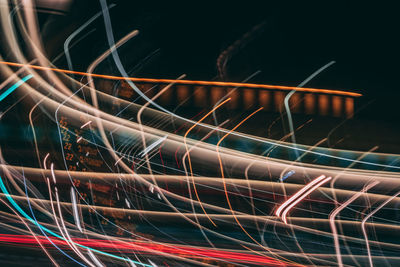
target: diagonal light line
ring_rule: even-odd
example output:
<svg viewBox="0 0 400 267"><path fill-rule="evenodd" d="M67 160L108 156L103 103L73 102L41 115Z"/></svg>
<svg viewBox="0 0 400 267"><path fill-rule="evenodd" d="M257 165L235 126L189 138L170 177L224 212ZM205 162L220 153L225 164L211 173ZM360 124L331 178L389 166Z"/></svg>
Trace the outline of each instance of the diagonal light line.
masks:
<svg viewBox="0 0 400 267"><path fill-rule="evenodd" d="M155 141L155 142L148 146L148 147L138 154L141 157L145 156L146 154L159 145L164 141L165 141L168 136L169 135L167 135L163 137Z"/></svg>
<svg viewBox="0 0 400 267"><path fill-rule="evenodd" d="M287 207L282 213L282 220L286 225L287 223L287 219L286 219L288 211L291 209L307 196L317 189L319 187L325 183L332 179L332 177L327 177L314 186L302 195Z"/></svg>
<svg viewBox="0 0 400 267"><path fill-rule="evenodd" d="M4 99L15 90L28 80L32 78L33 76L34 75L30 74L24 77L16 83L13 85L3 93L0 96L0 101L2 101Z"/></svg>
<svg viewBox="0 0 400 267"><path fill-rule="evenodd" d="M325 175L321 175L305 186L291 197L286 201L276 210L275 214L279 217L284 208L305 192L311 187L326 177Z"/></svg>

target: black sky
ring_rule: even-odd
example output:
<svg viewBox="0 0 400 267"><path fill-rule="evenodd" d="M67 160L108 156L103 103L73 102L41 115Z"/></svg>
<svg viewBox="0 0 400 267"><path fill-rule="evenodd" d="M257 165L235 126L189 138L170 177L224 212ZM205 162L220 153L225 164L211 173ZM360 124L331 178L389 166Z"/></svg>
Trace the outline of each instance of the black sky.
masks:
<svg viewBox="0 0 400 267"><path fill-rule="evenodd" d="M399 18L396 7L380 4L339 4L335 1L304 5L299 3L263 1L215 1L219 3L196 1L189 1L185 3L145 1L107 1L116 5L110 12L116 39L137 28L140 32L139 36L120 51L124 56L125 62L131 68L154 51L154 56L133 74L140 76L173 78L185 73L188 79L218 79L241 81L253 73L260 71L258 75L253 78L253 82L288 85L297 85L317 69L331 61L337 62L310 82L307 86L357 91L366 95L361 102L375 101L367 109L367 114L372 115L376 113L378 118L397 118L398 114L397 104L399 95L398 76L399 43L398 38ZM76 53L82 54L82 50L89 50L81 59L77 66L82 68L91 60L107 48L103 22L100 18L95 24L96 33L91 34ZM98 1L75 1L81 3L75 5L63 23L69 27L65 34L77 27L100 9ZM227 60L225 77L218 76L217 60L221 53L232 45L235 47ZM238 39L242 41L233 45Z"/></svg>

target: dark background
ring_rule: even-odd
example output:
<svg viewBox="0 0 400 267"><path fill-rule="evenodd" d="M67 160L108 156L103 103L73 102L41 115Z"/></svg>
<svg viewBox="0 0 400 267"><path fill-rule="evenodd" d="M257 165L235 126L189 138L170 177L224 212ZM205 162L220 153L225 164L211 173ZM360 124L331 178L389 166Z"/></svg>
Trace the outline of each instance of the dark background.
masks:
<svg viewBox="0 0 400 267"><path fill-rule="evenodd" d="M215 1L219 3L196 1L189 1L185 3L148 1L107 1L116 4L110 11L116 41L132 30L138 29L141 34L119 50L127 69L132 69L131 74L141 77L175 78L185 73L188 79L242 81L255 72L260 71L250 82L296 86L316 70L333 60L337 62L307 84L306 87L338 89L359 92L364 94L357 107L365 106L360 115L372 119L397 122L399 118L398 105L399 88L398 83L398 34L399 18L396 5L374 4L339 4L335 1L316 4L295 4L285 1L277 3L270 1ZM66 16L47 16L42 18L44 35L49 37L48 43L50 56L61 52L62 43L69 34L101 9L98 1L75 1ZM85 70L90 62L108 48L102 16L89 28L97 28L71 50L75 70ZM218 71L217 60L225 50L230 52L224 73ZM61 60L57 64L62 67L66 63Z"/></svg>

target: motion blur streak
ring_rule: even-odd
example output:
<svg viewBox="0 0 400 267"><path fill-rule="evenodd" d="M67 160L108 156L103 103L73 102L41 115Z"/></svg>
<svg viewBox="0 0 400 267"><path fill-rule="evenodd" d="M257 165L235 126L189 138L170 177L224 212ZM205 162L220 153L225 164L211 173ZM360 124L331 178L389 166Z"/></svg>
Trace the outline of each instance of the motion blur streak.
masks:
<svg viewBox="0 0 400 267"><path fill-rule="evenodd" d="M0 94L0 101L1 101L5 98L20 86L25 82L33 77L31 74L24 77L19 81L12 86L4 92Z"/></svg>
<svg viewBox="0 0 400 267"><path fill-rule="evenodd" d="M196 248L177 246L172 247L159 245L153 245L140 242L130 242L129 244L120 242L111 242L107 240L93 239L74 239L75 243L85 246L89 246L107 251L113 251L117 249L126 253L130 254L133 250L151 254L155 251L159 251L176 254L184 254L189 257L198 258L209 259L210 257L220 259L229 258L237 262L253 264L267 264L270 266L287 266L280 262L267 257L235 252ZM0 234L0 242L14 243L28 245L34 245L38 242L31 236L17 235L8 235ZM51 241L60 246L68 247L68 243L62 240L52 238ZM51 247L50 241L44 238L39 236L40 242Z"/></svg>
<svg viewBox="0 0 400 267"><path fill-rule="evenodd" d="M334 76L343 69L343 59L322 57L303 68L293 67L295 74L284 71L300 60L272 55L270 65L254 63L265 59L258 47L275 52L274 46L281 46L268 30L269 21L258 21L258 15L248 12L255 18L236 20L248 11L231 13L225 5L223 13L215 12L221 24L231 25L228 15L237 21L229 31L218 28L208 16L220 3L198 10L173 9L171 0L161 4L130 1L62 1L65 5L60 9L57 1L0 0L0 265L71 266L225 266L400 266L400 212L400 156L388 133L397 123L385 124L382 116L375 125L360 115L360 110L374 100L362 83L352 80L346 85ZM289 35L289 49L300 49L305 43L293 41ZM210 22L216 29L214 38L206 26ZM262 39L274 49L268 49L256 42ZM210 51L208 46L216 48L210 53L211 65L205 55ZM196 20L200 27L192 27L189 20ZM330 75L336 78L328 83L325 78ZM385 140L376 141L377 132ZM302 55L308 59L310 52Z"/></svg>
<svg viewBox="0 0 400 267"><path fill-rule="evenodd" d="M28 67L33 69L44 70L49 70L62 73L79 75L84 76L91 76L95 78L100 78L114 80L127 80L135 82L163 83L173 83L189 85L207 85L229 87L242 87L253 88L268 89L277 90L305 92L331 94L347 96L358 97L362 96L362 94L337 90L322 89L310 88L296 87L273 85L259 84L245 83L225 82L207 81L185 80L162 79L142 78L124 77L108 75L90 73L61 69L40 66L34 65L24 64L12 62L0 61L0 65L1 64L18 67Z"/></svg>
<svg viewBox="0 0 400 267"><path fill-rule="evenodd" d="M21 209L11 197L8 192L4 185L2 178L0 176L0 187L3 192L12 205L27 219L40 228L46 232L68 243L67 239L66 239L50 230L47 228L39 224L35 221ZM101 251L73 242L75 244L74 245L97 252L97 253L120 259L127 261L132 261L132 260L125 258L120 257L112 254ZM145 266L149 266L149 265L138 263L140 262L134 262L136 263Z"/></svg>
<svg viewBox="0 0 400 267"><path fill-rule="evenodd" d="M378 207L368 214L362 221L361 225L363 234L365 239L368 255L368 257L369 263L371 267L373 266L373 262L370 249L367 232L365 226L366 222L377 212L380 210L391 201L397 197L399 194L400 196L400 192L398 192L386 200Z"/></svg>
<svg viewBox="0 0 400 267"><path fill-rule="evenodd" d="M289 205L282 213L282 219L285 224L287 224L287 219L286 219L288 211L291 209L307 196L310 194L319 187L325 183L332 179L332 177L327 177L312 187L303 194L300 196Z"/></svg>
<svg viewBox="0 0 400 267"><path fill-rule="evenodd" d="M329 217L330 223L331 228L334 239L334 243L337 257L337 261L339 266L343 266L339 242L339 239L337 235L337 232L335 224L335 217L345 208L359 197L365 192L379 183L380 182L376 181L370 183L364 187L361 191L355 194L344 203L342 204L334 210L332 212Z"/></svg>
<svg viewBox="0 0 400 267"><path fill-rule="evenodd" d="M187 137L190 132L200 123L221 106L227 102L231 100L231 98L227 98L227 99L223 101L219 104L216 106L196 123L188 129L184 136L184 141L186 152L186 154L188 161L190 172L190 174L192 178L193 186L196 197L200 204L204 214L208 217L211 223L215 226L217 226L216 225L212 219L208 216L200 200L195 183L193 177L193 172L190 155L190 151L188 148L187 141Z"/></svg>
<svg viewBox="0 0 400 267"><path fill-rule="evenodd" d="M278 217L280 216L282 211L297 198L301 196L303 194L310 188L322 180L326 178L326 176L325 175L321 175L308 184L295 194L292 196L277 209L275 213Z"/></svg>

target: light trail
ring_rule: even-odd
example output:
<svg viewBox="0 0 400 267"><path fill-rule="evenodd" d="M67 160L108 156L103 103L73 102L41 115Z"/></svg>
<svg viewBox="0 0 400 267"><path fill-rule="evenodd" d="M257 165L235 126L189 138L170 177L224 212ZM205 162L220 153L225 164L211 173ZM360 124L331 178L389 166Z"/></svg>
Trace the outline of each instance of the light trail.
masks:
<svg viewBox="0 0 400 267"><path fill-rule="evenodd" d="M362 231L364 236L367 249L369 263L371 267L373 266L373 262L371 254L369 242L367 233L365 227L365 223L376 213L399 195L400 195L400 192L395 193L393 196L386 200L380 205L366 216L365 217L362 221L361 226Z"/></svg>
<svg viewBox="0 0 400 267"><path fill-rule="evenodd" d="M187 85L217 86L226 87L241 87L259 89L261 89L291 91L296 90L294 91L309 93L314 93L329 94L347 96L354 97L358 97L362 96L362 94L351 92L336 90L325 89L292 87L288 86L272 85L260 84L246 83L226 82L208 81L186 80L162 79L143 78L125 77L99 74L68 70L56 68L47 67L35 65L12 62L0 61L0 64L11 66L20 67L28 67L33 69L42 70L50 70L55 72L59 72L69 74L73 74L83 76L91 76L97 78L107 79L112 80L127 80L135 82L156 83L163 83L168 84L173 83Z"/></svg>
<svg viewBox="0 0 400 267"><path fill-rule="evenodd" d="M321 175L305 186L291 197L286 201L276 210L275 215L278 217L280 217L282 211L289 205L294 201L308 190L313 186L321 181L327 177L325 175Z"/></svg>
<svg viewBox="0 0 400 267"><path fill-rule="evenodd" d="M87 122L80 127L80 129L82 129L92 123L92 121L89 121Z"/></svg>
<svg viewBox="0 0 400 267"><path fill-rule="evenodd" d="M61 236L47 228L38 223L34 220L20 208L20 207L11 197L3 182L3 180L0 176L0 188L6 196L6 198L7 198L14 208L18 210L20 214L30 221L32 223L46 232L54 236L63 241L68 242L68 239L65 238ZM129 262L131 261L137 264L148 267L152 267L149 265L145 264L131 260L132 259L122 257L115 255L102 251L83 245L74 242L74 246L75 245L82 248L91 250L91 251L107 256L121 260Z"/></svg>
<svg viewBox="0 0 400 267"><path fill-rule="evenodd" d="M256 103L270 110L281 104L289 108L289 98L295 92L310 96L315 110L327 104L333 109L339 104L343 112L358 106L354 98L361 96L358 92L300 87L314 77L315 73L297 87L240 82L232 82L138 78L139 73L146 73L144 65L153 54L145 55L152 47L135 46L146 38L132 39L140 32L129 25L114 24L106 0L101 0L101 11L93 9L84 22L64 28L54 43L44 38L33 0L28 0L22 5L0 7L1 46L0 59L1 74L5 79L0 85L0 90L19 80L20 73L32 74L31 80L20 86L14 102L1 113L0 138L4 145L0 149L0 179L0 241L3 246L15 246L22 255L26 246L43 257L58 267L58 260L83 266L105 266L125 263L130 266L221 265L321 266L352 265L400 265L400 258L393 252L400 249L397 211L400 204L399 194L393 195L400 187L398 155L344 150L321 147L327 138L310 139L313 146L284 142L300 129L314 126L318 119L310 118L289 134L282 128L282 137L275 140L239 132L238 128L258 110L240 121L242 104L248 111ZM85 39L89 34L104 35L93 50L96 60L79 62L86 72L74 71L70 51L72 45L77 53L86 53ZM260 112L254 120L257 130L270 122L268 114ZM64 53L52 56L62 50L65 35L64 50L69 70L58 68L55 63ZM219 104L230 96L232 104L226 111L215 112ZM96 29L84 29L97 18L104 19L104 30L96 24ZM274 121L266 133L274 133L271 126L279 127L284 118L282 113L280 118ZM168 104L175 105L172 111L158 103L167 103L176 92L177 98ZM360 185L367 184L361 198L356 199ZM371 180L381 185L368 192ZM223 70L225 62L220 57L217 70ZM340 209L348 211L337 219ZM215 109L197 111L209 105ZM80 39L70 46L71 40L76 37ZM137 51L138 55L131 58L131 51ZM28 118L31 127L24 128Z"/></svg>
<svg viewBox="0 0 400 267"><path fill-rule="evenodd" d="M224 190L225 196L227 202L232 215L234 218L236 222L243 232L256 244L264 249L268 251L268 249L263 246L258 241L253 238L243 226L238 219L233 209L231 202L229 198L228 191L226 185L224 173L224 169L219 150L219 146L222 141L232 132L233 132L245 122L258 112L263 109L263 106L252 113L242 120L233 128L226 134L220 139L216 145L216 150L218 158L220 168L221 176L223 183Z"/></svg>
<svg viewBox="0 0 400 267"><path fill-rule="evenodd" d="M71 195L71 202L73 206L73 213L75 222L77 226L81 233L82 232L83 232L80 221L79 217L79 213L78 211L76 197L75 192L71 186L71 191L70 189Z"/></svg>
<svg viewBox="0 0 400 267"><path fill-rule="evenodd" d="M4 99L19 87L24 83L33 77L33 75L31 74L28 75L22 78L18 82L13 85L8 89L0 95L0 101L4 100Z"/></svg>
<svg viewBox="0 0 400 267"><path fill-rule="evenodd" d="M167 139L168 135L165 136L155 141L144 150L138 154L139 157L143 157L144 156L159 145Z"/></svg>
<svg viewBox="0 0 400 267"><path fill-rule="evenodd" d="M328 177L323 179L321 179L323 180L316 184L305 192L290 204L282 213L282 220L286 225L287 223L287 213L296 205L307 196L317 189L319 187L325 183L332 179L332 177Z"/></svg>
<svg viewBox="0 0 400 267"><path fill-rule="evenodd" d="M294 174L295 174L295 171L292 170L288 172L281 178L280 177L280 181L284 181L285 180Z"/></svg>
<svg viewBox="0 0 400 267"><path fill-rule="evenodd" d="M195 183L193 179L193 172L190 154L190 150L188 148L187 141L186 143L187 136L196 126L204 120L211 114L220 107L231 100L231 98L228 98L223 101L217 105L197 122L187 130L185 134L183 139L186 151L186 153L188 161L190 173L192 180L194 190L196 197L199 202L204 214L209 218L210 222L216 227L216 225L212 219L208 217L207 212L205 210L203 206L197 191Z"/></svg>
<svg viewBox="0 0 400 267"><path fill-rule="evenodd" d="M376 182L372 182L367 185L360 191L355 194L342 204L334 210L332 212L329 217L330 224L334 240L335 250L336 252L337 262L339 266L343 266L342 258L341 256L339 240L335 224L335 218L340 212L364 193L379 183L378 181L374 181Z"/></svg>
<svg viewBox="0 0 400 267"><path fill-rule="evenodd" d="M255 264L271 264L275 266L295 266L284 263L269 257L256 255L248 253L242 253L226 250L222 250L199 248L175 245L174 246L154 245L154 244L137 241L128 242L114 241L112 243L108 240L75 238L73 241L80 244L108 251L114 251L115 249L119 249L126 253L132 253L137 250L148 253L154 254L154 251L161 251L166 253L179 254L183 254L190 257L210 259L214 258L219 259L229 258L236 262ZM37 243L32 236L24 235L0 234L0 242L6 242L18 244L33 245ZM66 242L62 240L51 238L51 241L60 246L69 246ZM51 245L50 241L40 236L39 238L41 242L46 245Z"/></svg>

